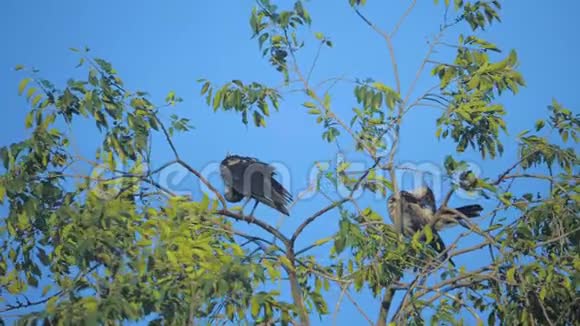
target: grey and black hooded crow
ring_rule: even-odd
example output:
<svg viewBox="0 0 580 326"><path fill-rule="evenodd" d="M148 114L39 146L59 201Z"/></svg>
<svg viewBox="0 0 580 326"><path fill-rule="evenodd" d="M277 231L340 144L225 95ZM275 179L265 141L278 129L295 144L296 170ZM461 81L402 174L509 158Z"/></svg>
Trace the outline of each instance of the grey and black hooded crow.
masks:
<svg viewBox="0 0 580 326"><path fill-rule="evenodd" d="M273 167L252 157L246 157L235 155L229 155L220 163L220 173L225 185L225 192L224 196L227 201L235 203L247 198L244 207L253 197L256 201L250 216L252 216L258 204L261 203L273 208L285 215L289 216L287 205L293 200L291 195L274 177L275 171Z"/></svg>
<svg viewBox="0 0 580 326"><path fill-rule="evenodd" d="M445 251L445 245L442 240L437 231L456 224L462 220L460 219L478 217L483 209L480 205L469 205L455 208L445 207L441 207L437 209L433 192L429 187L422 187L412 192L400 191L399 194L401 207L403 230L405 236L411 237L417 232L423 229L427 224L431 224L438 218L432 229L434 238L430 245L438 252L440 253ZM393 220L395 205L395 197L391 195L388 199L388 209L391 220ZM443 256L444 260L447 256Z"/></svg>

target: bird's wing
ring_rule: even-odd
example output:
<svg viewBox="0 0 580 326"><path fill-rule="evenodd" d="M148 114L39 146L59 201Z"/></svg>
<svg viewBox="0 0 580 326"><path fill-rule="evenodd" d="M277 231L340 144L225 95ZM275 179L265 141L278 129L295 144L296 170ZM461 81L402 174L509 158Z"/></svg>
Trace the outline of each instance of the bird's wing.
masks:
<svg viewBox="0 0 580 326"><path fill-rule="evenodd" d="M418 204L419 202L419 200L417 196L413 193L405 191L400 191L399 194L400 198L405 201L409 203L413 203Z"/></svg>
<svg viewBox="0 0 580 326"><path fill-rule="evenodd" d="M433 212L430 208L421 205L421 200L415 194L404 191L400 191L400 195L402 208L402 217L404 229L407 236L411 236L425 227L431 220L433 216ZM446 248L444 243L437 231L434 229L432 230L433 236L433 240L429 245L439 253L445 252ZM393 196L389 197L387 206L391 220L394 213L394 208L395 204ZM446 254L442 256L442 260L446 259L447 255ZM425 235L420 239L425 242Z"/></svg>
<svg viewBox="0 0 580 326"><path fill-rule="evenodd" d="M415 194L404 191L399 191L400 199L401 211L402 215L401 218L405 232L409 237L416 232L421 229L429 222L430 214L430 210L427 210L421 207L420 202ZM395 208L393 204L389 213L392 214L392 210Z"/></svg>
<svg viewBox="0 0 580 326"><path fill-rule="evenodd" d="M416 232L420 230L427 224L428 224L432 216L430 210L422 208L418 203L403 202L403 211L402 209L403 217L403 224L407 227L411 228L412 233Z"/></svg>
<svg viewBox="0 0 580 326"><path fill-rule="evenodd" d="M406 191L400 191L399 193L400 203L403 207L408 204L413 203L418 203L417 199L413 194ZM396 215L395 212L396 200L393 194L387 198L387 208L391 221L395 224L394 216ZM403 217L403 228L408 228L410 219Z"/></svg>
<svg viewBox="0 0 580 326"><path fill-rule="evenodd" d="M259 201L277 210L286 215L290 215L286 206L292 201L292 196L278 181L274 179L274 175L275 171L273 167L265 163L259 162L255 162L250 165L246 171L246 174L250 175L251 185L251 195Z"/></svg>

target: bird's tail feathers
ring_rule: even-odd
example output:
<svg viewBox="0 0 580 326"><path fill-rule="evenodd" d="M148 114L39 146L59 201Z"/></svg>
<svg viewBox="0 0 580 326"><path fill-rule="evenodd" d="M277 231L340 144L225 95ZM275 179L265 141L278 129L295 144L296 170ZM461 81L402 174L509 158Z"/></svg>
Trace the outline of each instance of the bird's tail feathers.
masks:
<svg viewBox="0 0 580 326"><path fill-rule="evenodd" d="M439 230L456 225L458 223L465 217L469 218L473 218L478 217L483 209L480 205L468 205L460 207L456 208L448 208L450 207L440 208L438 213L439 219L436 224L436 229Z"/></svg>
<svg viewBox="0 0 580 326"><path fill-rule="evenodd" d="M475 204L476 205L468 205L456 208L457 211L461 212L461 213L469 218L472 218L480 216L480 214L483 209L483 207L479 205Z"/></svg>
<svg viewBox="0 0 580 326"><path fill-rule="evenodd" d="M273 180L272 187L273 188L272 195L272 200L277 209L282 213L289 216L289 212L286 206L293 201L293 197L282 185L275 180Z"/></svg>

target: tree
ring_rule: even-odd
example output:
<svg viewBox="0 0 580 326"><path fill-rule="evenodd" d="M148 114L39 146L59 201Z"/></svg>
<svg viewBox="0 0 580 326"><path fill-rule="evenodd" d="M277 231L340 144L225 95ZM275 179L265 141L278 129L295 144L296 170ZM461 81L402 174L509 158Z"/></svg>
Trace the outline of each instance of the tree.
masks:
<svg viewBox="0 0 580 326"><path fill-rule="evenodd" d="M502 134L507 128L499 98L505 92L517 93L524 84L515 50L506 54L476 33L500 21L500 1L445 1L432 9L445 15L418 71L412 71L410 87L404 90L392 41L417 2L413 2L391 29L387 31L365 15L366 1L348 0L354 14L385 42L394 85L379 80L334 78L320 82L351 84L357 104L351 116L341 116L332 100L332 90L323 91L310 78L321 51L334 45L328 36L308 30L313 20L302 0L283 8L265 0L259 0L250 15L250 27L263 55L282 76L282 88L234 79L223 86L202 78L200 91L214 111L235 111L245 125L266 128L271 107L280 110L284 92L298 89L309 117L321 124L323 140L356 148L372 165L363 171L351 171L349 160L319 174L317 189L324 180L344 185L349 192L306 217L299 217L302 223L288 234L277 229L270 220L242 215L238 207L229 207L220 191L195 167L186 162L172 140L176 133L190 132L190 120L176 115L165 122L158 113L182 101L173 91L167 95L163 104L155 104L146 92L129 90L110 62L91 56L89 49L77 50L85 77L57 86L32 69L17 87L31 107L24 120L30 136L0 149L4 169L0 178L0 199L9 210L1 225L0 289L2 319L16 315L20 322L42 321L46 324L111 324L148 319L154 324L188 324L223 321L309 325L312 316L336 313L345 299L357 305L351 293L367 290L377 300L375 321L361 307L360 314L372 324L462 323L458 319L469 315L480 323L572 325L580 321L580 300L577 292L580 269L580 221L577 216L579 201L576 151L568 145L578 143L580 117L554 99L545 118L516 136L519 157L498 176L477 176L459 156L466 151L478 151L484 161L503 155ZM442 254L433 251L429 244L434 240L432 224L410 238L403 237L399 209L394 209L393 224L388 223L386 197L402 190L395 173L401 168L397 156L403 128L411 111L433 106L441 111L436 137L454 142L457 151L443 162L449 184L439 207L446 207L454 195L461 191L486 197L497 203L494 210L485 212L481 223L463 220L464 229ZM187 170L210 190L201 198L182 197L158 182L155 176L175 164ZM94 157L79 156L70 127L88 121L102 132ZM297 247L297 239L322 216L333 217L340 230L305 247ZM157 166L152 159L154 135L161 135L174 158ZM490 260L478 267L452 266L449 260L469 254L488 255ZM367 207L354 194L361 190L382 197L384 210ZM313 41L318 51L305 71L302 60L307 42ZM417 90L418 78L430 71L437 84L428 90ZM452 49L451 56L439 62L432 58L435 49ZM514 190L519 183L542 187L538 193ZM341 292L337 303L327 301L331 286ZM239 221L250 223L254 232L241 232L237 227ZM327 260L311 254L313 248L327 249ZM471 246L460 246L466 236L479 240ZM456 27L466 24L470 33L456 35ZM289 293L280 292L275 284L287 284ZM443 35L457 39L453 44L443 43ZM561 139L548 138L548 133L557 133ZM393 300L397 292L404 294L400 300Z"/></svg>

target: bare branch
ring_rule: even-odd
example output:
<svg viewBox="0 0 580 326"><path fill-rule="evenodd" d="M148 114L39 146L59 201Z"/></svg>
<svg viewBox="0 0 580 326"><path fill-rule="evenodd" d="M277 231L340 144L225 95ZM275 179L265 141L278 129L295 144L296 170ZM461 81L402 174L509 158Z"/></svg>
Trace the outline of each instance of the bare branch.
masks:
<svg viewBox="0 0 580 326"><path fill-rule="evenodd" d="M345 198L335 202L317 212L304 221L296 230L293 234L290 240L292 242L290 243L294 243L297 238L309 224L315 221L318 217L339 206L351 200L350 196L349 198Z"/></svg>
<svg viewBox="0 0 580 326"><path fill-rule="evenodd" d="M435 48L439 43L440 38L443 36L443 30L441 30L435 37L431 43L427 52L416 73L415 77L412 82L403 101L402 106L405 107L409 100L414 90L419 79L423 72L424 68L428 61Z"/></svg>
<svg viewBox="0 0 580 326"><path fill-rule="evenodd" d="M343 298L345 294L348 290L349 285L343 285L341 286L342 288L341 293L337 302L335 306L335 310L333 314L333 325L337 325L337 321L338 315Z"/></svg>
<svg viewBox="0 0 580 326"><path fill-rule="evenodd" d="M370 326L374 324L370 318L352 297L349 292L348 289L345 293L350 302L352 303L362 316L366 319Z"/></svg>
<svg viewBox="0 0 580 326"><path fill-rule="evenodd" d="M356 8L354 8L355 13L368 25L380 35L381 35L386 42L390 57L394 76L396 85L396 89L397 93L401 93L401 86L399 74L397 61L395 57L394 48L392 43L391 36L386 32L382 30L368 19Z"/></svg>
<svg viewBox="0 0 580 326"><path fill-rule="evenodd" d="M286 237L278 230L274 227L260 220L250 216L245 216L230 211L226 209L222 209L215 212L217 214L229 217L239 221L245 221L251 224L254 224L273 235L280 240L286 245L290 244L290 240Z"/></svg>
<svg viewBox="0 0 580 326"><path fill-rule="evenodd" d="M169 133L164 125L157 116L158 115L153 115L156 121L162 129L162 130L167 141L174 155L177 160L180 160L180 157L176 148L173 142Z"/></svg>
<svg viewBox="0 0 580 326"><path fill-rule="evenodd" d="M226 208L227 206L225 199L218 191L217 189L210 184L208 180L203 177L200 172L193 168L181 159L177 159L177 163L186 169L193 174L207 187L214 193L221 203L223 208Z"/></svg>
<svg viewBox="0 0 580 326"><path fill-rule="evenodd" d="M393 30L390 35L391 40L396 34L404 21L410 14L415 6L417 1L416 0L412 0L410 5L399 19Z"/></svg>

